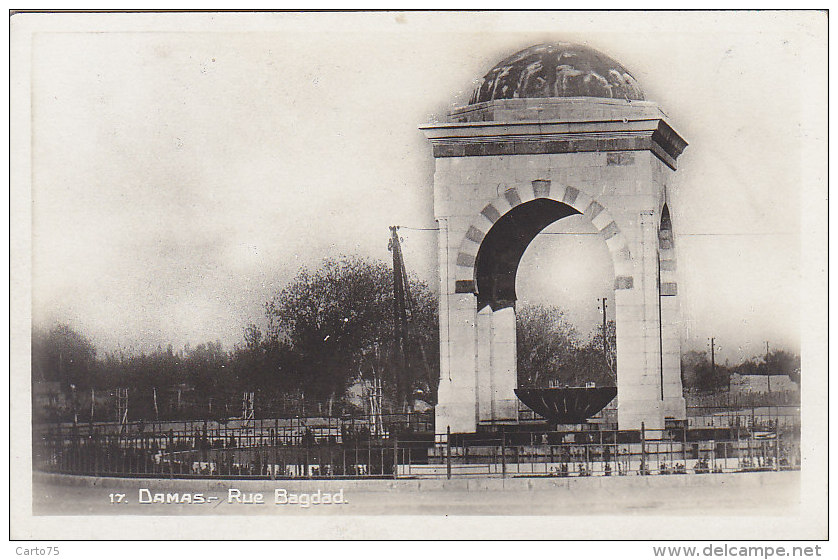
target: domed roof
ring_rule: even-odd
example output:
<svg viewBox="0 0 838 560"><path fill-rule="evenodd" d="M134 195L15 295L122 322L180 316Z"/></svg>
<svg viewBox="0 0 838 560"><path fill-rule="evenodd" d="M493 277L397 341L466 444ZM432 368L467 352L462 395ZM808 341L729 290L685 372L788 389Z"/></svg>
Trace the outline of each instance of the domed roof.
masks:
<svg viewBox="0 0 838 560"><path fill-rule="evenodd" d="M568 43L558 42L529 47L505 59L487 73L471 98L470 105L498 99L562 97L590 97L635 100L644 100L644 94L635 78L621 65L609 57L589 47Z"/></svg>

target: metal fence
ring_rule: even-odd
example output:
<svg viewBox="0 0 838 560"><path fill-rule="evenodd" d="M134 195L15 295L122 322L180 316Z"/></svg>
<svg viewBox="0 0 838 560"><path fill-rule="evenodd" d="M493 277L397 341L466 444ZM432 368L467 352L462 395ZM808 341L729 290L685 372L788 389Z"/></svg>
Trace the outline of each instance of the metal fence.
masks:
<svg viewBox="0 0 838 560"><path fill-rule="evenodd" d="M123 423L114 422L41 424L33 426L33 432L54 435L130 435L155 437L165 439L170 432L178 437L200 437L204 434L213 441L234 439L248 442L246 446L257 444L264 445L268 441L299 444L304 437L341 439L347 433L387 438L392 430L397 433L408 432L425 433L434 431L433 413L426 412L372 415L333 417L314 416L310 417L244 419L234 418L226 420L142 421ZM750 407L708 406L687 406L687 418L684 424L690 428L737 428L759 430L772 430L778 426L782 428L798 428L800 424L800 407L795 405L781 405ZM606 431L617 429L616 410L605 409L602 417L576 429L593 428ZM519 422L545 427L548 423L529 409L522 408L519 412Z"/></svg>
<svg viewBox="0 0 838 560"><path fill-rule="evenodd" d="M82 475L197 478L339 478L343 477L402 478L481 476L490 477L529 476L619 476L799 469L800 465L799 432L774 425L773 431L724 431L725 439L692 441L687 430L661 432L654 441L643 434L611 431L520 433L504 433L480 436L424 436L408 431L394 432L388 437L371 437L368 432L272 434L255 436L248 428L226 435L171 430L167 433L111 434L46 433L36 438L33 447L35 470Z"/></svg>
<svg viewBox="0 0 838 560"><path fill-rule="evenodd" d="M318 439L331 437L340 438L347 434L366 435L373 437L387 437L390 431L433 432L433 414L413 412L372 415L361 415L341 417L327 417L323 416L249 419L233 418L226 420L133 421L125 423L113 422L80 423L76 424L70 422L34 425L32 431L53 437L57 435L71 436L77 434L85 436L105 436L116 435L159 438L165 439L171 434L180 439L187 438L205 437L213 441L233 438L237 441L247 441L249 446L256 443L262 445L269 441L299 444L305 436Z"/></svg>
<svg viewBox="0 0 838 560"><path fill-rule="evenodd" d="M565 435L561 443L549 442L555 434L542 434L543 441L531 444L509 443L505 437L457 443L456 438L437 438L437 444L429 452L427 461L414 461L410 451L400 453L397 475L407 477L504 476L608 476L692 474L770 470L796 470L800 468L799 434L792 432L784 433L777 429L769 433L746 432L736 439L691 441L684 438L686 432L681 430L681 439L675 438L633 441L625 432L594 432Z"/></svg>
<svg viewBox="0 0 838 560"><path fill-rule="evenodd" d="M739 407L709 406L695 406L687 408L687 425L691 428L737 428L759 430L772 430L777 427L784 428L796 428L800 426L800 405L773 405L771 406Z"/></svg>

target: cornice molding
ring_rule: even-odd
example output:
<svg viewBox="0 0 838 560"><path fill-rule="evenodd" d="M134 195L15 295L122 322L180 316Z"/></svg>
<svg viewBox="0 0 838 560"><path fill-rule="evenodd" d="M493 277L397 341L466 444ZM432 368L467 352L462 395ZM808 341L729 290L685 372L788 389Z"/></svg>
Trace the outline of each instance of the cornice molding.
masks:
<svg viewBox="0 0 838 560"><path fill-rule="evenodd" d="M677 159L688 144L662 119L623 119L596 121L522 121L507 123L492 122L440 123L424 125L420 128L432 144L435 158L450 157L548 154L590 152L604 152L649 150L671 168L676 169Z"/></svg>

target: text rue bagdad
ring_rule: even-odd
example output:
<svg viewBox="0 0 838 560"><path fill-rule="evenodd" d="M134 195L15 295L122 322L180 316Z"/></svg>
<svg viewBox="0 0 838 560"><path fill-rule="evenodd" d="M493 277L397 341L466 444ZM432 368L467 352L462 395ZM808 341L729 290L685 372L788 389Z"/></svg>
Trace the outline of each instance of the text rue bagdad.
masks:
<svg viewBox="0 0 838 560"><path fill-rule="evenodd" d="M338 492L323 492L319 489L313 492L303 493L294 493L282 488L275 489L272 493L252 492L246 492L232 488L227 490L226 498L201 492L156 492L146 488L140 488L138 492L139 504L212 504L222 502L229 504L237 504L254 505L271 503L277 505L293 505L301 507L308 507L320 505L340 505L348 503L341 488Z"/></svg>

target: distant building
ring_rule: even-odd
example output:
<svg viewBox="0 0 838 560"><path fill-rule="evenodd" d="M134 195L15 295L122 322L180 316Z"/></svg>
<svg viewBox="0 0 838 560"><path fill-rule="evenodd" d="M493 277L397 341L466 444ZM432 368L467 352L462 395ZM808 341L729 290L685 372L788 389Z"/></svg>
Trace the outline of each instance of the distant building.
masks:
<svg viewBox="0 0 838 560"><path fill-rule="evenodd" d="M736 394L746 394L776 392L795 392L799 391L799 385L793 381L786 375L780 375L772 376L732 373L730 379L731 393Z"/></svg>

